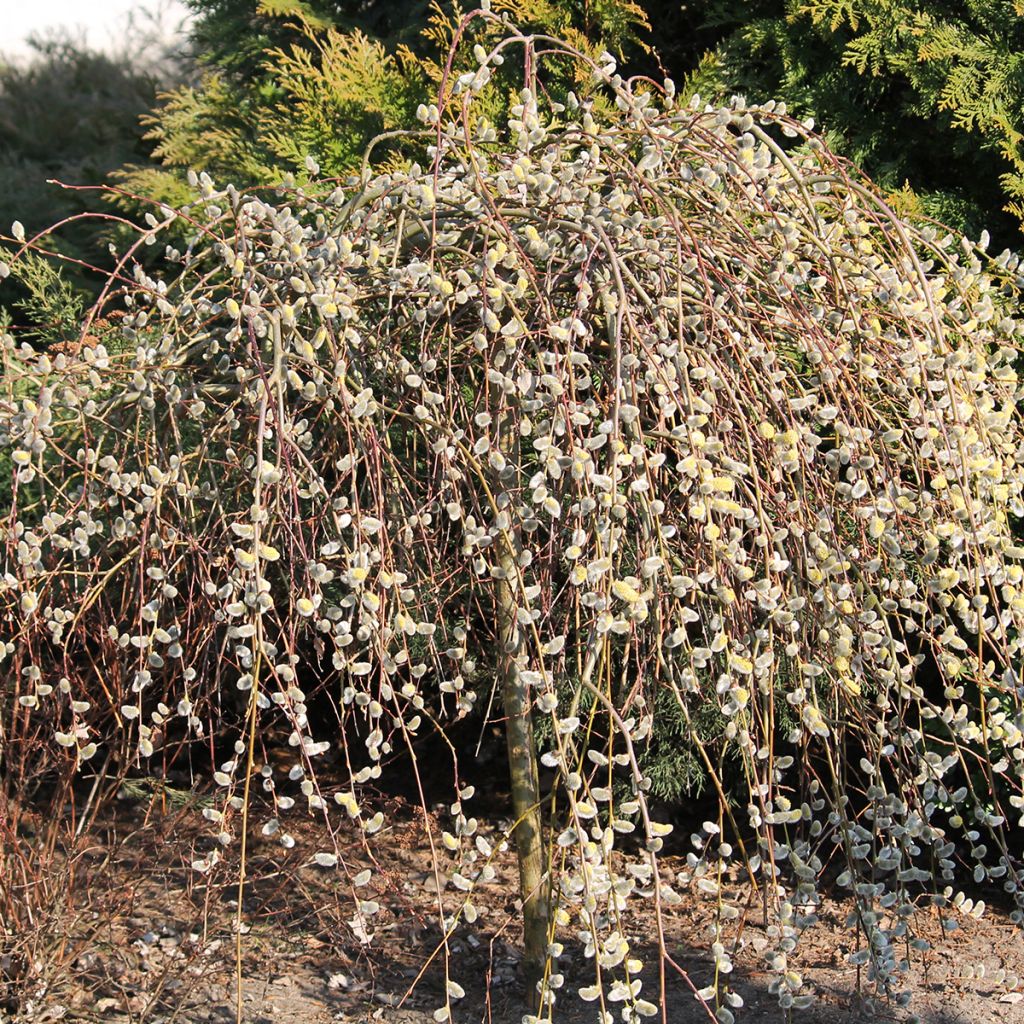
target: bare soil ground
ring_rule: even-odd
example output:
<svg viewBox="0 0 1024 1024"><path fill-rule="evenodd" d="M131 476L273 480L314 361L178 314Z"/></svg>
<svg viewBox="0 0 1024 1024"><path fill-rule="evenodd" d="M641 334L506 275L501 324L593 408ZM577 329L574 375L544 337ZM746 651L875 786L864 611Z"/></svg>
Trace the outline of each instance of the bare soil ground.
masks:
<svg viewBox="0 0 1024 1024"><path fill-rule="evenodd" d="M393 825L373 839L377 874L368 894L383 905L370 937L353 929L350 891L331 881L333 874L309 865L313 833L296 830L294 850L260 839L251 847L241 935L243 1020L248 1024L431 1024L445 992L445 958L436 924L439 900L420 816L401 802L390 810ZM88 905L80 901L75 928L56 953L45 990L37 990L8 1021L104 1021L113 1024L201 1024L236 1021L236 955L237 871L230 867L199 885L187 866L191 850L203 842L207 833L195 812L163 817L151 805L120 808L82 859L76 876L89 892ZM962 914L960 930L941 939L938 918L921 915L922 930L937 946L933 952L915 955L907 986L913 997L908 1009L870 997L870 986L845 959L854 937L843 925L850 907L841 900L825 900L818 925L806 931L790 961L816 999L813 1007L792 1015L807 1024L865 1024L870 1021L908 1022L915 1013L924 1024L1013 1024L1024 1021L1024 937L998 909L977 920ZM462 925L447 948L451 976L466 989L466 997L452 1004L454 1024L518 1024L524 1009L519 1000L515 866L509 853L496 861L497 873L473 926ZM732 893L749 897L750 911L738 921L733 986L746 1003L736 1018L758 1024L788 1019L767 989L772 979L763 958L774 942L763 924L759 899L737 883ZM666 915L666 948L697 989L714 976L707 952L712 903L697 891ZM576 1000L575 989L590 982L589 963L567 938L561 965L566 981L556 1018L571 1023L597 1020L596 1006ZM670 1024L696 1024L710 1019L683 977L670 973L666 979L665 1020ZM630 937L654 956L655 923L638 920ZM354 873L370 862L355 841L344 859ZM655 1000L659 978L645 977L645 995ZM439 898L450 912L460 895L448 889ZM667 857L663 869L672 877L679 864Z"/></svg>

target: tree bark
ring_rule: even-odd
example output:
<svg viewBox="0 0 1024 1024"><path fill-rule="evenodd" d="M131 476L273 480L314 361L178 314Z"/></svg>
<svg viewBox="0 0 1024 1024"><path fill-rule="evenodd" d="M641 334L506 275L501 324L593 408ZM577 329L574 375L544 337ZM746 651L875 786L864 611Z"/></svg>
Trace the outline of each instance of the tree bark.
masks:
<svg viewBox="0 0 1024 1024"><path fill-rule="evenodd" d="M523 972L529 1003L535 1008L538 1004L537 984L543 979L548 944L550 901L545 870L537 758L528 688L521 679L522 657L520 651L521 642L516 617L517 604L512 583L506 579L500 583L499 608L499 634L503 648L501 689L506 719L506 735L513 815L516 822L514 833L519 868L523 918L524 953ZM518 568L506 544L506 553L501 563L514 581Z"/></svg>
<svg viewBox="0 0 1024 1024"><path fill-rule="evenodd" d="M520 541L508 507L506 511L494 510L495 515L509 515L500 546L499 562L503 578L499 580L497 600L500 686L506 721L506 735L515 841L520 877L520 891L522 903L524 951L523 972L528 1004L535 1010L539 1007L538 983L543 979L547 955L550 909L550 892L545 870L538 764L531 709L531 695L521 676L524 665L523 642L517 617L521 575L518 560ZM515 465L518 461L519 435L514 417L506 409L499 420L497 440L500 450Z"/></svg>

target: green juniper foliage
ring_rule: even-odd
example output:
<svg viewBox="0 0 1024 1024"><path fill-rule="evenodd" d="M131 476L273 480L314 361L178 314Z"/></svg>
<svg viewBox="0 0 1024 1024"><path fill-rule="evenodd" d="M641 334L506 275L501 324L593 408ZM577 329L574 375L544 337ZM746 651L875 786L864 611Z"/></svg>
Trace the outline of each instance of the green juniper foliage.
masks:
<svg viewBox="0 0 1024 1024"><path fill-rule="evenodd" d="M1000 244L1019 245L1018 229L1024 218L1024 64L1024 7L1016 0L715 0L693 14L720 37L692 80L707 95L731 89L753 97L782 95L798 115L816 117L833 145L892 192L904 213L934 217L975 237L987 227Z"/></svg>
<svg viewBox="0 0 1024 1024"><path fill-rule="evenodd" d="M359 31L383 43L392 50L401 43L416 48L429 18L429 0L266 0L188 0L193 17L188 30L198 57L206 67L219 69L239 82L263 78L266 53L309 42L301 26L303 22L316 32L331 28L347 33Z"/></svg>
<svg viewBox="0 0 1024 1024"><path fill-rule="evenodd" d="M15 265L17 272L15 280L21 294L9 302L12 308L6 311L6 329L15 329L9 318L16 315L20 324L28 323L34 325L31 335L49 342L74 339L78 337L86 307L86 296L70 283L59 259L43 256L31 251L23 253L19 259L13 259L17 250L0 247L0 258Z"/></svg>
<svg viewBox="0 0 1024 1024"><path fill-rule="evenodd" d="M192 0L198 16L193 31L205 71L199 83L171 91L147 120L148 137L163 168L126 168L120 178L128 190L162 201L181 203L190 195L184 176L189 168L250 185L277 185L288 173L303 177L305 156L314 157L325 176L343 176L358 168L367 146L379 133L409 128L419 105L435 101L443 82L446 94L472 66L471 45L487 45L497 36L493 22L472 21L451 73L444 66L464 13L458 4L433 3L427 9L398 7L299 0ZM525 27L558 35L594 57L604 50L636 49L646 22L642 9L630 0L611 0L578 8L574 0L511 0L495 5ZM393 137L375 150L376 162L423 159L423 137ZM497 68L484 108L493 116L508 107L510 87ZM560 83L553 77L549 87L561 92L572 85L585 94L588 83L571 80L576 66L565 63L570 80Z"/></svg>

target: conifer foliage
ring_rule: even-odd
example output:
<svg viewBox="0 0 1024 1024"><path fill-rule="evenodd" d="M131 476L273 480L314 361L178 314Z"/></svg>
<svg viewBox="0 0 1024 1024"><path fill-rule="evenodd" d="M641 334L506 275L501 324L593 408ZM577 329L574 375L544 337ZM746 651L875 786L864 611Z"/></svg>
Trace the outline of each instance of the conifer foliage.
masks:
<svg viewBox="0 0 1024 1024"><path fill-rule="evenodd" d="M766 961L782 1008L810 1002L791 956L814 915L830 864L852 899L853 962L884 992L898 992L917 904L929 896L947 919L963 856L1024 910L1018 826L1024 761L1020 677L1024 553L1012 526L1024 512L1019 323L1008 313L1017 260L906 224L781 104L679 105L673 87L623 81L612 59L507 29L418 112L429 139L426 165L363 174L350 188L297 186L280 203L202 174L198 204L154 210L153 236L184 223L192 239L156 277L140 269L119 295L121 355L98 343L52 358L5 340L0 440L13 466L1 594L3 798L14 805L55 786L74 803L73 774L106 763L150 771L164 750L190 745L197 771L201 737L227 735L234 753L208 766L210 837L191 869L213 878L244 870L247 837L258 831L289 847L297 818L319 822L321 843L311 861L352 893L352 932L369 940L389 894L369 869L352 871L340 842L355 831L371 852L385 820L368 793L398 752L416 776L418 739L494 699L506 722L524 910L526 961L538 1021L578 999L594 1003L602 1021L647 1019L688 989L669 937L676 906L706 893L714 968L693 983L724 1024L743 1002L730 986L730 948L742 910L721 880L737 869L764 895L778 929ZM744 788L731 802L695 727L692 733L723 800L696 834L684 870L670 877L660 858L670 825L656 819L643 762L656 705L668 699L688 723L711 705ZM454 762L449 818L424 838L449 889L438 911L447 994L434 1019L456 1019L466 982L448 939L476 920L478 893L492 883L495 843L476 833L474 763ZM569 63L604 95L604 105L548 96L544 75ZM290 732L293 764L253 775L259 737L276 722ZM516 67L520 91L505 118L488 117L486 86L496 70ZM316 692L335 700L341 724L328 732L309 717ZM569 945L583 953L586 977L568 987L558 959ZM331 752L347 767L344 784L323 782L317 768ZM556 779L541 817L537 759Z"/></svg>
<svg viewBox="0 0 1024 1024"><path fill-rule="evenodd" d="M460 4L352 4L321 0L193 0L197 21L193 33L204 71L199 83L170 91L146 122L155 157L164 167L128 166L120 177L127 191L178 204L191 196L184 180L187 168L250 185L276 185L286 173L302 176L305 156L313 155L325 176L343 176L358 167L367 144L379 134L395 132L375 152L377 162L423 159L415 137L405 133L419 104L435 101L462 16ZM585 5L582 13L573 0L503 0L494 7L521 26L563 38L593 58L606 50L638 49L640 32L648 26L642 7L630 0L619 0ZM473 21L462 30L470 34L455 54L458 73L473 71L472 46L491 45L501 33L499 20ZM487 107L492 117L507 106L508 87L498 88L503 74L497 68ZM552 74L551 89L568 87ZM568 83L584 93L587 81Z"/></svg>
<svg viewBox="0 0 1024 1024"><path fill-rule="evenodd" d="M716 0L707 10L708 21L720 31L719 41L696 75L705 91L722 87L752 95L783 95L802 116L815 115L838 149L892 191L905 190L900 202L905 213L928 215L976 233L987 227L1011 245L1019 241L1017 229L1024 220L1024 167L1021 64L1024 41L1024 7L1019 2L982 0L909 2L902 0Z"/></svg>

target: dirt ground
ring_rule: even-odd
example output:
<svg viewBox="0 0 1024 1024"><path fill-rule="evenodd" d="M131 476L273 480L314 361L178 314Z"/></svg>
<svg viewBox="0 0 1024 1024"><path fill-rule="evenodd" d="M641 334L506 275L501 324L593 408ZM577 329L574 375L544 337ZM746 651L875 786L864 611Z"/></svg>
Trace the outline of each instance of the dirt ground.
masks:
<svg viewBox="0 0 1024 1024"><path fill-rule="evenodd" d="M77 923L47 971L47 984L0 1022L101 1021L116 1024L200 1024L236 1021L237 873L229 867L201 884L187 866L190 851L207 835L194 813L160 817L149 807L122 808L82 858L77 877L88 880L89 902L78 906ZM436 924L438 897L415 808L391 808L394 824L373 839L378 872L374 897L382 906L369 937L353 929L349 891L336 888L323 870L308 865L312 833L293 832L297 844L290 852L269 841L255 841L250 853L241 938L243 1020L248 1024L433 1024L435 1010L445 1002L444 956ZM811 1008L794 1012L792 1020L809 1024L865 1024L869 1021L911 1021L915 1013L923 1024L1024 1024L1024 937L999 910L989 910L981 920L962 914L960 929L940 941L938 918L921 915L921 928L937 949L915 956L907 985L913 996L909 1008L869 998L869 985L845 960L853 937L843 926L849 907L841 901L825 900L818 925L806 931L790 961L816 999ZM518 1024L524 1010L518 999L518 936L514 862L509 853L496 860L497 876L473 926L462 925L448 945L450 975L467 993L451 1006L454 1024ZM753 898L734 955L733 987L745 1000L736 1021L757 1024L788 1020L768 988L772 978L763 960L772 943ZM694 890L680 907L666 911L666 947L696 989L713 979L706 932L713 904ZM568 940L560 965L566 981L554 1018L571 1024L597 1020L597 1005L579 1002L574 990L591 982L590 963ZM670 1024L711 1021L684 978L670 971L666 978L665 1020ZM639 920L630 931L636 944L653 946L655 925ZM368 863L360 846L344 854L355 871ZM654 1001L660 979L645 976L644 995ZM458 894L450 890L440 896L448 911L455 906ZM669 857L663 864L670 877L680 864Z"/></svg>

